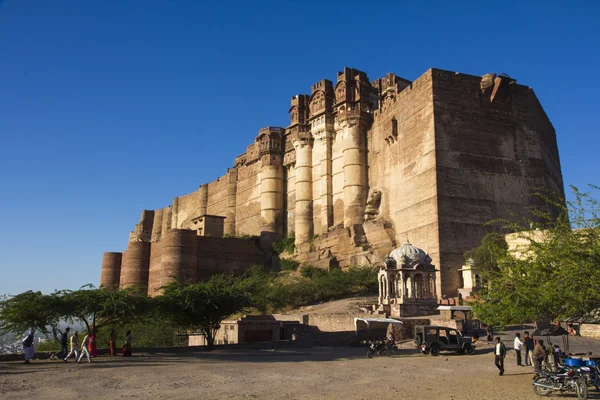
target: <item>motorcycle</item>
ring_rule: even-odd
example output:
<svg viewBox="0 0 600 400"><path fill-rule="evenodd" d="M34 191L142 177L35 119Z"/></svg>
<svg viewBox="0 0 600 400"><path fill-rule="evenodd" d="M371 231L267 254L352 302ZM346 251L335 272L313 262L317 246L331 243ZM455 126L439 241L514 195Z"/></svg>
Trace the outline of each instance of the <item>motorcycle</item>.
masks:
<svg viewBox="0 0 600 400"><path fill-rule="evenodd" d="M398 349L396 345L382 342L368 341L369 349L367 353L367 358L372 358L376 355L381 356L392 356L398 353Z"/></svg>
<svg viewBox="0 0 600 400"><path fill-rule="evenodd" d="M568 368L561 372L555 373L543 371L538 374L533 383L533 390L536 395L541 396L547 396L552 392L556 391L563 392L574 392L579 400L586 400L588 396L588 390L586 378L580 369Z"/></svg>

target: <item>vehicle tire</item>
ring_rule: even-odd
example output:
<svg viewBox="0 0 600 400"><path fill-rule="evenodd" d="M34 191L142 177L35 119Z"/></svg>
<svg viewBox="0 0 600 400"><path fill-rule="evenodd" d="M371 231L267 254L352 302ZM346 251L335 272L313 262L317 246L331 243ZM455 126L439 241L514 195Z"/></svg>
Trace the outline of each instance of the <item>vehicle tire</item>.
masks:
<svg viewBox="0 0 600 400"><path fill-rule="evenodd" d="M432 346L430 350L430 354L433 356L438 356L440 354L440 350L438 346Z"/></svg>
<svg viewBox="0 0 600 400"><path fill-rule="evenodd" d="M375 351L371 349L369 349L367 355L368 358L373 358L374 354L375 356Z"/></svg>
<svg viewBox="0 0 600 400"><path fill-rule="evenodd" d="M475 352L475 348L472 346L470 345L466 347L466 353L469 355L473 355Z"/></svg>
<svg viewBox="0 0 600 400"><path fill-rule="evenodd" d="M423 339L421 335L422 334L417 334L415 338L415 342L417 346L419 346L423 343Z"/></svg>
<svg viewBox="0 0 600 400"><path fill-rule="evenodd" d="M543 384L544 385L553 386L551 381L549 378L545 377L539 377L534 380L533 390L536 395L541 396L547 396L553 391L550 389L535 385L535 383Z"/></svg>
<svg viewBox="0 0 600 400"><path fill-rule="evenodd" d="M588 396L588 389L587 384L584 379L579 379L575 384L576 394L578 399L581 400L587 400Z"/></svg>

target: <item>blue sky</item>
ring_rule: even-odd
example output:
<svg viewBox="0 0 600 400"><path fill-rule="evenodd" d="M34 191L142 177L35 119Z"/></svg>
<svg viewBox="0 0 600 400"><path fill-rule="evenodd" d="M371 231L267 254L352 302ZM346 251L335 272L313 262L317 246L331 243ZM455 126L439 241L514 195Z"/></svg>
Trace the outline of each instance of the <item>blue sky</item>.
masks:
<svg viewBox="0 0 600 400"><path fill-rule="evenodd" d="M423 1L366 2L362 1L162 1L0 0L0 293L16 293L29 289L47 291L98 283L103 251L122 251L142 209L155 209L170 204L174 196L185 194L223 174L264 125L286 126L291 95L310 92L310 85L323 78L335 80L336 72L346 66L364 70L372 80L389 72L413 80L432 67L479 75L490 72L506 73L534 89L556 129L565 184L580 186L598 182L600 136L596 118L599 112L600 72L599 29L600 1L517 1L513 2Z"/></svg>

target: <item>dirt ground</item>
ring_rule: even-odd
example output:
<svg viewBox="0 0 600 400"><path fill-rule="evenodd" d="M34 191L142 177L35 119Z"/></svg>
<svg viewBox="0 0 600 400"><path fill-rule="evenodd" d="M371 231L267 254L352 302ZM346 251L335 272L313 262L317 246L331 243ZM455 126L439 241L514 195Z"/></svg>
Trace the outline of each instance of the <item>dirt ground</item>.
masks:
<svg viewBox="0 0 600 400"><path fill-rule="evenodd" d="M490 344L482 343L474 356L449 354L436 357L421 355L408 343L401 346L401 355L368 359L365 347L315 348L291 348L271 350L216 350L212 352L194 351L166 354L146 354L128 358L103 356L94 360L91 364L43 360L35 361L30 365L14 362L0 363L0 398L13 400L38 398L47 399L246 399L393 399L536 399L531 386L532 369L528 367L516 367L515 357L506 357L506 374L500 377L494 365ZM600 393L591 390L590 399L600 399Z"/></svg>

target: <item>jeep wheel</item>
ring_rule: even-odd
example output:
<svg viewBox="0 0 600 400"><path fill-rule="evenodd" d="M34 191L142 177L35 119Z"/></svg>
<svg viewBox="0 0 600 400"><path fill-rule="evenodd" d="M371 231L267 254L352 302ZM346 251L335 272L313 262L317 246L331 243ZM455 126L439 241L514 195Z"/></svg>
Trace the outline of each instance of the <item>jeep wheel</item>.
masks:
<svg viewBox="0 0 600 400"><path fill-rule="evenodd" d="M466 353L469 355L473 355L475 352L475 348L473 346L469 345L470 346L466 347Z"/></svg>
<svg viewBox="0 0 600 400"><path fill-rule="evenodd" d="M465 349L463 348L458 349L458 354L462 354L461 355L465 353Z"/></svg>
<svg viewBox="0 0 600 400"><path fill-rule="evenodd" d="M440 350L438 346L432 346L430 350L430 354L433 356L438 356L440 354Z"/></svg>
<svg viewBox="0 0 600 400"><path fill-rule="evenodd" d="M417 346L420 346L422 344L423 340L421 334L417 334L415 338L415 342Z"/></svg>

